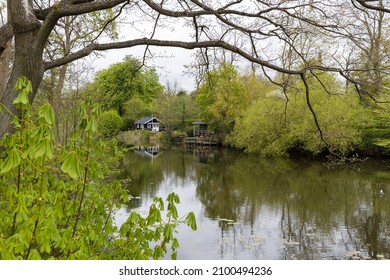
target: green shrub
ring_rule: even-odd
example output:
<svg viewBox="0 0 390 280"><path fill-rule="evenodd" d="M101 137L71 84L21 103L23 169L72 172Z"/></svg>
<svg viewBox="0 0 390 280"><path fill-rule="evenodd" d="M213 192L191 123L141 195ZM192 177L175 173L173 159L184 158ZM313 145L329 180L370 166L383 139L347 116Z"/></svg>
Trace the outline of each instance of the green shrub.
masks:
<svg viewBox="0 0 390 280"><path fill-rule="evenodd" d="M102 114L99 119L98 128L100 134L104 137L111 137L115 135L120 131L123 126L123 120L115 110L110 110L103 113Z"/></svg>
<svg viewBox="0 0 390 280"><path fill-rule="evenodd" d="M265 156L275 156L286 155L291 149L298 149L316 155L328 151L334 152L345 155L354 151L362 142L361 128L367 125L367 116L356 95L342 93L339 87L331 91L336 94L330 94L323 89L322 85L318 85L318 82L311 80L310 91L310 101L318 122L322 135L320 134L308 105L303 85L299 83L295 86L297 90L288 92L288 100L283 96L269 96L255 100L243 114L243 117L237 120L234 130L228 138L228 143L247 152L259 154ZM322 75L322 80L328 88L338 85L336 80L331 76Z"/></svg>
<svg viewBox="0 0 390 280"><path fill-rule="evenodd" d="M191 212L179 218L176 206L180 201L178 195L174 193L169 194L165 201L156 197L147 215L143 216L133 211L119 229L115 223L115 211L130 200L128 194L119 181L110 180L111 168L121 156L115 141L96 141L94 135L96 131L96 119L100 113L100 106L88 100L80 106L81 122L68 144L64 146L55 146L53 128L55 124L54 112L49 104L41 106L36 113L32 110L28 97L32 90L31 84L26 78L18 80L15 90L21 91L13 103L21 112L20 116L13 116L14 133L5 135L0 141L0 149L4 155L0 160L0 254L0 260L5 259L29 260L34 259L88 259L92 260L103 259L160 259L169 251L172 258L176 258L178 241L174 236L179 225L184 223L196 231L195 215ZM8 113L8 109L0 101L0 106Z"/></svg>

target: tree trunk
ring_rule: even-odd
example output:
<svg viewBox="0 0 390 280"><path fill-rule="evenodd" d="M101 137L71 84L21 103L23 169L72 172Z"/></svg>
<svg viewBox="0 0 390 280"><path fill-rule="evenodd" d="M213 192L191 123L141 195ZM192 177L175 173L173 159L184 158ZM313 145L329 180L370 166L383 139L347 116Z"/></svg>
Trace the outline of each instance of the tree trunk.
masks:
<svg viewBox="0 0 390 280"><path fill-rule="evenodd" d="M2 100L2 98L5 92L10 74L10 65L12 54L12 44L10 40L7 44L6 48L2 54L0 58L0 100Z"/></svg>
<svg viewBox="0 0 390 280"><path fill-rule="evenodd" d="M22 34L15 34L15 58L12 71L3 97L2 96L1 102L10 112L16 116L20 115L18 111L13 105L13 100L17 97L18 93L14 89L16 82L21 76L25 76L32 82L33 88L33 93L29 96L31 103L34 98L40 83L42 81L44 70L42 57L33 52L31 54L31 45L34 35L34 31ZM11 122L13 117L8 113L0 114L0 138L2 138L5 133L13 131L12 130Z"/></svg>
<svg viewBox="0 0 390 280"><path fill-rule="evenodd" d="M14 32L15 50L13 66L6 88L5 92L0 101L12 114L8 113L0 114L0 139L8 132L12 132L12 127L11 123L13 116L19 116L19 111L13 105L13 100L17 97L18 93L14 89L16 82L21 76L25 76L32 82L33 92L29 97L31 102L33 100L43 77L44 70L43 59L43 47L42 38L37 34L40 30L40 26L39 22L33 13L31 0L8 0L7 2L10 13L10 21L13 27Z"/></svg>

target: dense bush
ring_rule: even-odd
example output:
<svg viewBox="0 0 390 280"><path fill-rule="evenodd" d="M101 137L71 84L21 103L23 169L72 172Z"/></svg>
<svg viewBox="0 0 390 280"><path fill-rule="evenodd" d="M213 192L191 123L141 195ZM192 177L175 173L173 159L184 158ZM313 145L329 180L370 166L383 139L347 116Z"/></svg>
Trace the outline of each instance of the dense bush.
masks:
<svg viewBox="0 0 390 280"><path fill-rule="evenodd" d="M369 124L362 131L362 143L359 148L362 152L370 154L386 155L390 155L390 109L388 104L384 103L385 104L377 104L370 109L369 120Z"/></svg>
<svg viewBox="0 0 390 280"><path fill-rule="evenodd" d="M361 130L370 121L356 95L346 93L342 94L338 88L342 88L331 75L323 75L322 82L334 93L332 94L324 90L323 86L313 79L310 79L310 103L316 115L319 127L315 124L313 113L309 109L304 87L301 83L297 84L294 90L289 91L286 96L277 94L257 99L246 111L243 116L236 123L234 131L228 139L229 143L248 152L258 153L265 156L272 155L285 155L292 149L298 149L316 154L326 151L330 151L342 154L346 154L354 150L362 142Z"/></svg>
<svg viewBox="0 0 390 280"><path fill-rule="evenodd" d="M123 126L123 120L115 110L110 110L102 113L103 114L99 117L98 126L99 133L104 137L111 137L117 134Z"/></svg>
<svg viewBox="0 0 390 280"><path fill-rule="evenodd" d="M89 100L80 106L81 122L68 144L55 146L53 128L55 123L53 110L49 104L43 105L34 113L29 102L28 95L32 89L31 83L25 78L18 80L15 90L21 91L13 103L21 112L21 117L13 116L14 133L5 135L0 141L0 215L2 221L0 225L0 259L161 259L170 249L172 258L176 258L176 250L179 245L174 235L178 225L183 222L196 230L195 218L193 212L179 218L176 206L180 198L172 192L164 202L161 198L156 198L150 208L149 213L145 217L135 212L131 213L126 221L118 228L115 223L115 211L129 200L128 194L117 180L110 180L112 168L118 161L121 154L114 141L98 141L94 136L97 129L96 120L100 112L100 107ZM1 102L4 114L10 112Z"/></svg>

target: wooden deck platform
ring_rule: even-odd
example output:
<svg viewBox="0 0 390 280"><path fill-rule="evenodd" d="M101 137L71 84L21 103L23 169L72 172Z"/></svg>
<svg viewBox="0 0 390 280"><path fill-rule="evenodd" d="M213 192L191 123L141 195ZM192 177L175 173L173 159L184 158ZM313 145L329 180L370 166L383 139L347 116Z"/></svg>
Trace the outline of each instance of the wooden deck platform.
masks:
<svg viewBox="0 0 390 280"><path fill-rule="evenodd" d="M214 138L210 137L198 136L200 137L185 137L184 140L184 144L188 145L192 145L209 146L217 146L218 144L218 143Z"/></svg>

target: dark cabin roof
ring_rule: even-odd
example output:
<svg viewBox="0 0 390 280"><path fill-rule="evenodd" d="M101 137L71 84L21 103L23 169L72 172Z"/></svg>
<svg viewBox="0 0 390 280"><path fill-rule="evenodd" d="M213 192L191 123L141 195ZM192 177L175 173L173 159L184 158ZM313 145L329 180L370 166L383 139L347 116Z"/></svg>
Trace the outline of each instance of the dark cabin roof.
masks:
<svg viewBox="0 0 390 280"><path fill-rule="evenodd" d="M146 124L152 121L159 122L159 120L155 117L146 117L144 118L143 118L135 122L135 124Z"/></svg>

